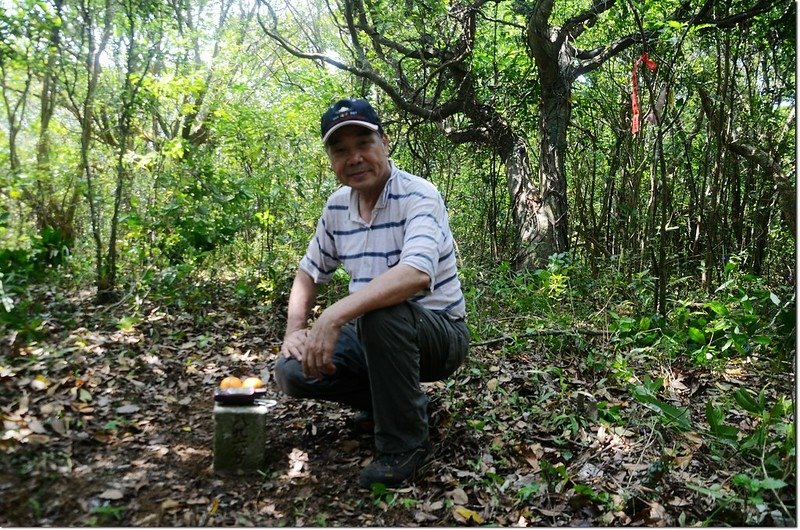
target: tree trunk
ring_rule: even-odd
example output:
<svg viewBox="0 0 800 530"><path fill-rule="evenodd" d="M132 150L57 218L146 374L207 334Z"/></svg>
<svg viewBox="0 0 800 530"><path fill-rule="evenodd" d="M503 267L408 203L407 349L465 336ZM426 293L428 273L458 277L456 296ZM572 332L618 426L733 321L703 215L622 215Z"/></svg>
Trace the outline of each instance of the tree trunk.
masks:
<svg viewBox="0 0 800 530"><path fill-rule="evenodd" d="M566 251L569 247L566 173L564 163L567 146L567 132L571 111L571 80L566 76L561 74L549 79L542 76L542 108L540 113L539 142L539 185L541 192L541 204L536 211L537 216L542 216L547 219L547 224L541 227L538 237L551 248L544 248L545 256Z"/></svg>
<svg viewBox="0 0 800 530"><path fill-rule="evenodd" d="M518 250L514 260L515 266L519 268L544 267L553 247L550 237L552 233L543 203L542 196L532 179L532 171L526 139L518 135L513 135L507 140L508 146L502 150L501 155L505 163L509 194L512 199L512 213L518 236Z"/></svg>
<svg viewBox="0 0 800 530"><path fill-rule="evenodd" d="M43 237L48 253L48 262L52 264L60 264L73 246L75 238L75 215L80 196L78 187L74 185L74 176L71 176L65 190L60 192L54 187L50 164L51 154L50 123L55 111L58 82L56 72L58 67L57 54L61 52L61 25L53 24L49 36L46 66L42 78L42 85L40 94L39 133L36 146L36 195L31 194L27 197L33 206L37 227ZM57 16L62 16L63 0L55 0L54 5Z"/></svg>
<svg viewBox="0 0 800 530"><path fill-rule="evenodd" d="M100 57L106 46L111 35L111 4L106 0L104 14L104 26L98 43L95 36L96 29L91 6L81 5L83 29L87 39L87 48L83 58L87 76L86 89L80 108L81 141L80 146L80 156L81 172L86 181L86 196L90 211L90 217L95 248L96 295L99 302L103 303L112 299L113 286L108 285L103 254L101 219L100 207L97 201L94 178L94 172L90 159L90 149L92 134L93 110L98 81L101 69Z"/></svg>
<svg viewBox="0 0 800 530"><path fill-rule="evenodd" d="M562 36L547 23L553 6L551 2L538 2L528 19L527 30L529 52L537 65L541 89L541 105L539 121L539 196L533 196L527 206L537 221L536 230L522 240L524 250L529 254L535 250L539 262L547 259L550 255L568 250L569 244L566 173L564 162L567 145L567 130L571 113L571 87L575 77L572 48L563 45Z"/></svg>

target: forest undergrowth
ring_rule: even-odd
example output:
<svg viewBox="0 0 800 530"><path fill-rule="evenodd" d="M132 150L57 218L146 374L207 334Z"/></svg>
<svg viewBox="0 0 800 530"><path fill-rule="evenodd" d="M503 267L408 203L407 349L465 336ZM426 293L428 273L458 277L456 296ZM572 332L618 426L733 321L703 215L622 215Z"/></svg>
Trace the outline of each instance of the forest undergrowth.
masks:
<svg viewBox="0 0 800 530"><path fill-rule="evenodd" d="M243 290L241 281L200 280L190 276L144 290L139 285L114 305L95 305L91 291L29 285L28 328L4 321L0 382L3 429L0 444L0 526L418 526L495 525L506 526L677 526L732 525L791 526L796 524L795 372L794 344L794 300L731 267L727 286L710 296L673 300L674 311L662 318L642 310L652 286L644 275L631 281L594 283L566 259L555 259L547 269L529 273L465 271L464 279L473 343L467 363L450 380L426 385L435 457L423 474L403 488L362 490L355 484L359 470L372 459L372 437L348 433L346 421L352 412L333 404L295 401L280 395L270 382L267 394L278 402L269 418L266 470L248 476L216 476L212 469L213 446L212 391L222 376L256 374L275 363L285 316L280 302L268 303L257 287Z"/></svg>

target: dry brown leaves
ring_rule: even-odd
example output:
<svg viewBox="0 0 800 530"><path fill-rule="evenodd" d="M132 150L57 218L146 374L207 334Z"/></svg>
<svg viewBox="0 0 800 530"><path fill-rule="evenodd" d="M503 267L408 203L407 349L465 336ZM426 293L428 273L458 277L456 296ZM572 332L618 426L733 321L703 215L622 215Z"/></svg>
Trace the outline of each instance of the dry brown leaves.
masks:
<svg viewBox="0 0 800 530"><path fill-rule="evenodd" d="M357 474L372 458L372 437L349 435L344 423L351 412L333 404L294 401L281 396L270 383L268 397L279 400L270 419L267 473L223 478L211 472L213 430L211 392L221 376L259 374L275 361L281 329L277 317L210 307L197 314L143 304L132 321L121 306L110 311L82 299L71 302L72 327L53 320L49 338L5 357L0 370L2 430L0 476L0 525L249 526L470 526L619 525L674 526L701 523L715 504L714 498L696 489L732 472L711 459L703 434L660 429L649 410L637 404L623 386L586 367L579 356L565 355L556 362L539 357L534 348L510 355L486 348L473 348L469 362L450 381L425 385L431 399L431 435L437 454L422 476L403 488L372 493L356 487ZM664 397L686 407L717 383L701 374L674 372L665 377Z"/></svg>

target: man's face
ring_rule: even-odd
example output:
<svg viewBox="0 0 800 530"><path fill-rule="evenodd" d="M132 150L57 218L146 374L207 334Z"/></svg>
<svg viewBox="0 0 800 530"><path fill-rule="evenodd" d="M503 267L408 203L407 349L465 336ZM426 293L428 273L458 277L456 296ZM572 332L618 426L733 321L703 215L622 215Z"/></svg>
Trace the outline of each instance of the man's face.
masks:
<svg viewBox="0 0 800 530"><path fill-rule="evenodd" d="M380 194L390 174L390 169L388 155L388 138L359 125L349 125L337 130L329 139L326 145L326 151L333 170L341 184L348 186L368 196Z"/></svg>

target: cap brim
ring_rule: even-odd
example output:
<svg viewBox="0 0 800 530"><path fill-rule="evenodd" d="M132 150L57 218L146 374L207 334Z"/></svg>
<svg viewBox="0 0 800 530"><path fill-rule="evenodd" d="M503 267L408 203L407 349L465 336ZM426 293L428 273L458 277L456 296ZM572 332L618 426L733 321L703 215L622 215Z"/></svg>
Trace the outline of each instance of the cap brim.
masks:
<svg viewBox="0 0 800 530"><path fill-rule="evenodd" d="M378 131L379 126L375 124L363 121L357 120L349 120L338 123L329 129L322 139L323 144L327 143L327 141L334 132L343 127L351 125L358 125L369 129L373 131Z"/></svg>

